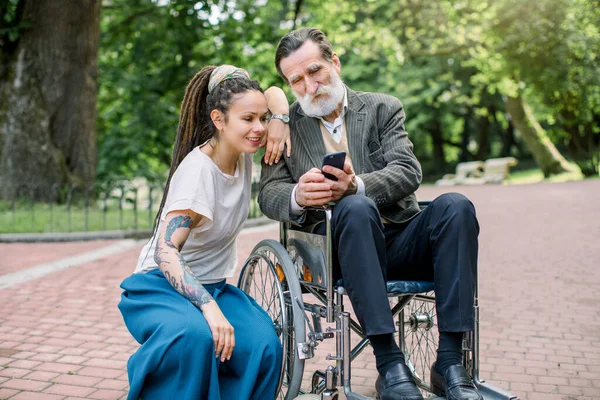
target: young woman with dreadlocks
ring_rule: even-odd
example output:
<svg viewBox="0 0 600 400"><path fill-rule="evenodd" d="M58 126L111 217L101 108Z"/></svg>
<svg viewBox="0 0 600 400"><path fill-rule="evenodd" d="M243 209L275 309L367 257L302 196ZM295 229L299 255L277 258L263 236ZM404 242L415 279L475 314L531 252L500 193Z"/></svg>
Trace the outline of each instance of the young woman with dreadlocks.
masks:
<svg viewBox="0 0 600 400"><path fill-rule="evenodd" d="M155 235L142 250L134 274L124 280L121 286L124 290L119 307L128 329L141 346L129 359L128 370L130 389L128 399L263 400L274 398L281 368L282 349L270 318L254 300L235 287L226 283L225 279L232 276L236 267L236 238L248 214L251 182L252 154L256 152L265 133L268 110L266 98L257 82L250 79L246 71L229 65L205 67L189 82L182 104L179 126L170 173L156 221Z"/></svg>

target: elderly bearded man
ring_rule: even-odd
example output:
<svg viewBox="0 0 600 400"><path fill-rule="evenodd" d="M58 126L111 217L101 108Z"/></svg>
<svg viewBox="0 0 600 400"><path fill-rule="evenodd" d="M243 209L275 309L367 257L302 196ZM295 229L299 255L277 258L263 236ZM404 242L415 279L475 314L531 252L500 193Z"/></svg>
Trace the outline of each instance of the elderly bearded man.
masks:
<svg viewBox="0 0 600 400"><path fill-rule="evenodd" d="M269 133L289 123L293 151L290 158L286 153L278 164L263 163L259 201L262 210L269 218L312 227L315 232L324 233L322 214L304 209L308 206L319 206L334 201L332 229L336 275L342 278L358 320L372 345L379 374L375 387L381 400L423 400L405 363L404 355L392 336L395 330L386 292L385 280L431 280L435 285L437 315L440 334L437 360L432 369L432 382L448 400L482 398L461 364L463 335L474 328L473 302L477 260L479 228L472 203L461 194L445 194L435 199L424 211L420 211L415 194L422 178L420 165L412 151L413 146L404 129L405 114L401 102L386 94L354 92L340 80L341 63L322 31L314 28L304 28L291 32L282 38L277 48L275 62L278 73L290 86L297 100L290 108L281 89L273 87L266 92L273 117L269 126ZM322 170L337 177L337 181L326 179L319 169L323 154L345 150L347 157L343 170L325 166Z"/></svg>

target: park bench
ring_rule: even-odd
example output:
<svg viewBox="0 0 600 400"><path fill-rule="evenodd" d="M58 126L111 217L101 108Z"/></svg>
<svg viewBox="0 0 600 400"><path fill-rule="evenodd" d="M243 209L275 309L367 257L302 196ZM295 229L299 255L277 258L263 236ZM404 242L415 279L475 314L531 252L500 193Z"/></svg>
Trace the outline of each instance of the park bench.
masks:
<svg viewBox="0 0 600 400"><path fill-rule="evenodd" d="M475 161L459 163L456 167L456 174L445 174L441 179L436 182L436 186L472 185L476 185L490 183L498 184L503 182L509 177L510 167L515 166L518 161L513 157L504 157L502 158L494 158L484 161Z"/></svg>
<svg viewBox="0 0 600 400"><path fill-rule="evenodd" d="M517 165L517 160L513 157L504 157L502 158L495 158L486 160L484 164L484 177L487 183L496 183L496 184L504 182L509 177L510 173L510 168Z"/></svg>

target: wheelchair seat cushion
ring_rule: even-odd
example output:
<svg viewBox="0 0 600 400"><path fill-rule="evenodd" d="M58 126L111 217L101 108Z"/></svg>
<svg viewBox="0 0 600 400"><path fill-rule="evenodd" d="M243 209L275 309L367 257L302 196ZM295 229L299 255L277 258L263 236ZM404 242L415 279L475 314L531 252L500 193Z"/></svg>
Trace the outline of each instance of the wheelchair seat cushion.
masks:
<svg viewBox="0 0 600 400"><path fill-rule="evenodd" d="M393 281L387 281L386 286L388 295L416 294L421 293L429 292L434 290L434 283L427 281L411 281L395 280ZM336 283L336 286L340 286L343 287L343 282L340 278Z"/></svg>
<svg viewBox="0 0 600 400"><path fill-rule="evenodd" d="M404 294L415 294L428 292L434 290L434 283L427 281L409 281L397 280L395 281L387 281L386 284L387 288L387 292L389 295Z"/></svg>

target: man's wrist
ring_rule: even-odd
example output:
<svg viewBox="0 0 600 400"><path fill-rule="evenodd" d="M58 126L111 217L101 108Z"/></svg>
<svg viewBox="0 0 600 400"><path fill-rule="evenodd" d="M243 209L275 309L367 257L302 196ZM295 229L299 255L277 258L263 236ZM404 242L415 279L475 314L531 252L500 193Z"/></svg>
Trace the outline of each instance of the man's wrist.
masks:
<svg viewBox="0 0 600 400"><path fill-rule="evenodd" d="M358 188L358 183L355 175L351 178L346 195L353 195L357 194Z"/></svg>
<svg viewBox="0 0 600 400"><path fill-rule="evenodd" d="M356 182L356 195L365 195L365 186L363 181L360 177L355 175L354 177Z"/></svg>
<svg viewBox="0 0 600 400"><path fill-rule="evenodd" d="M304 211L304 207L302 206L297 202L296 195L298 185L296 185L293 190L291 195L290 202L290 214L293 215L297 216L303 213Z"/></svg>

